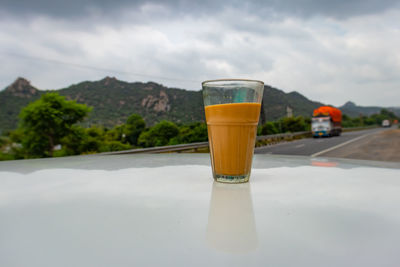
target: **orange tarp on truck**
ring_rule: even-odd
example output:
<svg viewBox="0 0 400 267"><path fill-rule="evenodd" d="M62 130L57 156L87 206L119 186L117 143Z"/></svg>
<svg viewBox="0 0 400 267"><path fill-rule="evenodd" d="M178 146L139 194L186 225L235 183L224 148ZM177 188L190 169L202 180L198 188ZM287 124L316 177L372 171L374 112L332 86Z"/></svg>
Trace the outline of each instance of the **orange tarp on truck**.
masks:
<svg viewBox="0 0 400 267"><path fill-rule="evenodd" d="M314 110L313 115L314 116L329 116L331 117L333 122L341 122L342 118L342 114L340 110L336 108L328 106L322 106Z"/></svg>

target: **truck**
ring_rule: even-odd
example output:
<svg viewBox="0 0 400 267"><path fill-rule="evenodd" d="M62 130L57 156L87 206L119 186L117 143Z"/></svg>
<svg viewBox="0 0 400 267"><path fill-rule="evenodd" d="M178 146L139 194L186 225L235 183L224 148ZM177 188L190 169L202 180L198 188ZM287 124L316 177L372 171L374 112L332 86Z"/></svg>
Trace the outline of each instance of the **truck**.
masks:
<svg viewBox="0 0 400 267"><path fill-rule="evenodd" d="M313 115L312 119L311 128L313 137L323 137L340 136L342 129L342 124L341 126L342 118L342 112L337 108L329 106L321 106L313 111Z"/></svg>
<svg viewBox="0 0 400 267"><path fill-rule="evenodd" d="M391 127L391 123L390 120L386 119L382 121L382 127Z"/></svg>

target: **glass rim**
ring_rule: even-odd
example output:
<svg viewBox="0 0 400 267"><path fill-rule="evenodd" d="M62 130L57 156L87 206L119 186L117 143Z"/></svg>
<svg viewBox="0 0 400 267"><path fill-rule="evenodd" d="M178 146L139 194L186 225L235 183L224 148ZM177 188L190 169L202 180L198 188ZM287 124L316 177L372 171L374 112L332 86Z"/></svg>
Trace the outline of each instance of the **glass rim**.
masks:
<svg viewBox="0 0 400 267"><path fill-rule="evenodd" d="M207 80L202 82L202 87L205 84L209 83L218 82L250 82L258 83L262 85L264 85L264 82L259 80L245 79L236 79L233 78L229 79L221 79Z"/></svg>

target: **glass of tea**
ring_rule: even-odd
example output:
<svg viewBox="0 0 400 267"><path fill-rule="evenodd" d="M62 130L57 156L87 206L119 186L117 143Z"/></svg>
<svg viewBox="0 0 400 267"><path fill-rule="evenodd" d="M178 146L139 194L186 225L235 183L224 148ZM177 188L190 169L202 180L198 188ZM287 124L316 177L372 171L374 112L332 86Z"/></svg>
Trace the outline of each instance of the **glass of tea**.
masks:
<svg viewBox="0 0 400 267"><path fill-rule="evenodd" d="M202 84L203 92L203 96L208 133L212 168L214 178L217 182L232 183L241 183L249 181L258 123L261 109L261 103L264 90L264 82L253 80L231 79L205 81Z"/></svg>

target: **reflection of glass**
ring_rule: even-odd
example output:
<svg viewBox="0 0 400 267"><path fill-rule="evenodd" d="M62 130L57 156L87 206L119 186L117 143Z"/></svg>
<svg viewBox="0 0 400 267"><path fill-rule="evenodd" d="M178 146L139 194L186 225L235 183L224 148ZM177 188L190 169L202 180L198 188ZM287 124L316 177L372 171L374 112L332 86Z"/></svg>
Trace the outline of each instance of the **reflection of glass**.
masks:
<svg viewBox="0 0 400 267"><path fill-rule="evenodd" d="M239 184L225 184L214 182L213 185L210 206L207 230L207 242L213 247L218 250L228 252L248 252L256 249L258 245L256 229L249 183Z"/></svg>
<svg viewBox="0 0 400 267"><path fill-rule="evenodd" d="M219 182L232 183L240 183L247 182L250 176L253 153L262 100L264 85L262 81L231 79L233 80L220 80L206 81L202 83L203 95L210 148L210 154L214 179Z"/></svg>

